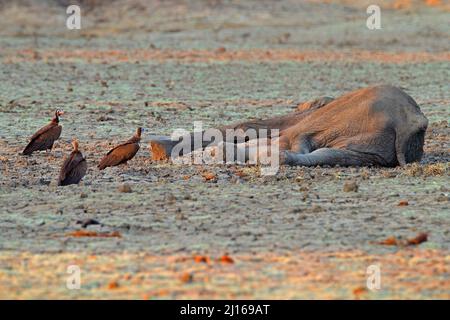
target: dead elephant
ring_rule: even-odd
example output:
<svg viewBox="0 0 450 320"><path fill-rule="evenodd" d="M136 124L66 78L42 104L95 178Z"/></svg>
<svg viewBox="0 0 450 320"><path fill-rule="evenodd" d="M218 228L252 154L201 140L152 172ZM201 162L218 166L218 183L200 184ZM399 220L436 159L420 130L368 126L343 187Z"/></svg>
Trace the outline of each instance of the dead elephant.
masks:
<svg viewBox="0 0 450 320"><path fill-rule="evenodd" d="M421 160L423 153L424 137L428 125L428 121L415 101L407 94L397 87L386 85L381 85L361 89L351 92L335 99L324 97L301 105L295 112L285 115L262 120L253 120L219 128L223 133L228 129L241 129L245 131L249 129L265 129L270 130L279 129L278 141L280 153L280 164L307 166L327 165L332 166L382 166L391 167ZM174 147L178 142L162 137L151 140L152 159L156 160L169 158ZM225 144L233 144L237 148L248 148L248 141L241 143L235 139L225 141ZM214 143L213 141L203 141L199 147L204 148ZM189 138L193 141L195 134L191 133ZM195 149L193 142L190 151Z"/></svg>

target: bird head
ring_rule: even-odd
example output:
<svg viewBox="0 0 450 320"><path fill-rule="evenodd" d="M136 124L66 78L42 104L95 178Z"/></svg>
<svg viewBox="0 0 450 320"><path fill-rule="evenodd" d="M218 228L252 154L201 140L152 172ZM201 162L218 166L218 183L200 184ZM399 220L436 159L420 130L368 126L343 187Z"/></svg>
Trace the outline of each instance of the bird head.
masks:
<svg viewBox="0 0 450 320"><path fill-rule="evenodd" d="M138 138L141 138L141 134L143 130L141 127L138 127L136 130L135 136Z"/></svg>
<svg viewBox="0 0 450 320"><path fill-rule="evenodd" d="M146 128L140 127L139 126L136 130L135 136L139 138L140 138L142 133L145 132L150 131Z"/></svg>
<svg viewBox="0 0 450 320"><path fill-rule="evenodd" d="M79 144L77 139L73 139L72 141L73 151L78 151Z"/></svg>

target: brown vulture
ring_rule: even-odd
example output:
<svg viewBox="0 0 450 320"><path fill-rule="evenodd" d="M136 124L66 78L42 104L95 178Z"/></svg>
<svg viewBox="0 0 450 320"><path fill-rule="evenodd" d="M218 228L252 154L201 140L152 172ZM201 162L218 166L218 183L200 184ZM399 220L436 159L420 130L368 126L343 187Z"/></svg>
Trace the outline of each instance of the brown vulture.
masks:
<svg viewBox="0 0 450 320"><path fill-rule="evenodd" d="M87 170L87 164L86 160L78 149L78 140L73 140L72 144L73 150L69 157L66 158L61 168L59 177L58 182L58 186L64 186L72 184L78 184L85 175Z"/></svg>
<svg viewBox="0 0 450 320"><path fill-rule="evenodd" d="M34 134L31 138L29 143L23 151L22 155L31 155L34 151L45 150L51 150L55 141L61 136L62 127L59 123L59 117L65 113L61 110L56 110L55 115L49 124L43 127Z"/></svg>
<svg viewBox="0 0 450 320"><path fill-rule="evenodd" d="M138 127L136 131L135 135L130 139L124 143L121 144L112 149L103 157L98 166L101 171L107 167L116 166L120 164L123 164L132 159L138 151L140 147L139 143L141 138L142 128Z"/></svg>

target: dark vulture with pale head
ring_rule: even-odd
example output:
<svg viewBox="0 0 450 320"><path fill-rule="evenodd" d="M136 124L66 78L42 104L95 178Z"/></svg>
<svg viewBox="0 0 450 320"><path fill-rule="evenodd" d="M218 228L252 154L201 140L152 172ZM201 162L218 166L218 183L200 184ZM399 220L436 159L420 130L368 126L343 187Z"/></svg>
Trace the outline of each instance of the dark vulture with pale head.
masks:
<svg viewBox="0 0 450 320"><path fill-rule="evenodd" d="M111 150L103 157L98 166L101 171L107 167L121 165L119 164L124 164L128 161L132 159L138 151L140 147L139 143L140 143L142 128L138 127L135 134L131 139L117 146Z"/></svg>
<svg viewBox="0 0 450 320"><path fill-rule="evenodd" d="M43 150L51 150L55 141L61 136L62 127L59 123L59 117L65 113L61 110L56 110L55 115L52 119L50 123L39 130L32 136L29 143L23 151L23 155L31 155L33 152Z"/></svg>
<svg viewBox="0 0 450 320"><path fill-rule="evenodd" d="M69 157L65 159L65 160L61 168L58 183L59 186L64 186L72 184L78 184L85 175L87 170L87 162L78 148L78 142L76 139L72 141L73 150Z"/></svg>

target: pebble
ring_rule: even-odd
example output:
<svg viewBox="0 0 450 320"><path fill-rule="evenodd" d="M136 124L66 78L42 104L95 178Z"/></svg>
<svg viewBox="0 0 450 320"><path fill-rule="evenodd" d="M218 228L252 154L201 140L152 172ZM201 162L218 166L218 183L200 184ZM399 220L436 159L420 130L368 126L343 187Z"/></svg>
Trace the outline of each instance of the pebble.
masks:
<svg viewBox="0 0 450 320"><path fill-rule="evenodd" d="M358 184L354 181L347 181L344 183L343 190L345 192L357 192L358 190Z"/></svg>
<svg viewBox="0 0 450 320"><path fill-rule="evenodd" d="M126 183L121 185L120 185L118 189L120 191L118 192L127 193L131 193L132 191L132 189L130 185Z"/></svg>

